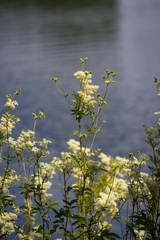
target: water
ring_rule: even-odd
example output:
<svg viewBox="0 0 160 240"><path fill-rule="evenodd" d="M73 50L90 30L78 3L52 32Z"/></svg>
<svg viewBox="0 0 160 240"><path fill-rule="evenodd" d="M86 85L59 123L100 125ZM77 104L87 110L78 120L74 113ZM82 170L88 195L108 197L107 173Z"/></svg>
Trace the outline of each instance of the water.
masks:
<svg viewBox="0 0 160 240"><path fill-rule="evenodd" d="M80 57L89 57L85 68L93 73L93 82L100 85L100 88L103 92L103 82L100 76L105 74L105 68L113 69L118 74L117 83L110 87L107 100L108 105L102 114L101 119L107 121L104 132L97 137L95 146L100 147L102 151L113 156L119 155L125 157L130 152L136 153L137 151L148 152L148 148L144 141L144 133L143 124L154 124L157 118L152 114L159 109L159 102L154 84L154 77L160 78L160 70L159 66L160 60L160 0L145 0L137 1L120 0L108 1L81 1L77 4L73 1L67 2L59 1L55 3L48 1L36 3L36 1L15 1L0 2L0 89L1 101L3 105L5 94L12 93L17 89L22 88L22 96L18 97L19 103L16 113L23 121L17 126L26 130L33 128L32 112L38 113L41 109L46 115L46 119L40 121L37 127L39 138L45 137L53 141L50 151L52 156L57 156L62 151L67 150L66 141L73 136L73 132L77 126L70 112L69 107L64 99L59 94L50 79L53 75L60 79L60 87L69 93L78 86L77 80L73 77L73 73L81 68Z"/></svg>
<svg viewBox="0 0 160 240"><path fill-rule="evenodd" d="M43 5L29 2L28 4L20 4L17 0L12 3L4 3L0 5L0 51L1 55L0 64L0 92L2 97L7 93L13 92L15 89L22 88L22 93L21 102L17 112L21 117L25 129L32 128L31 112L45 111L47 118L38 129L40 136L45 136L54 141L53 147L55 154L66 149L66 142L68 138L72 137L73 126L75 126L64 99L60 97L52 82L50 82L50 77L57 76L61 79L60 85L65 91L70 93L72 89L76 88L78 83L72 75L76 71L81 68L79 58L87 56L89 59L85 69L92 70L94 82L103 85L100 76L105 73L106 67L113 70L118 73L117 84L109 89L108 106L101 119L107 120L108 124L105 126L104 133L97 138L97 146L101 147L107 154L115 155L127 156L128 152L145 151L144 134L143 124L151 124L155 122L154 111L158 110L158 100L153 82L155 76L159 77L160 44L159 40L160 30L159 22L160 18L160 4L158 0L152 1L133 1L122 0L120 1L114 1L109 6L102 1L98 2L94 1L90 7L82 4L82 6L52 5L49 1Z"/></svg>

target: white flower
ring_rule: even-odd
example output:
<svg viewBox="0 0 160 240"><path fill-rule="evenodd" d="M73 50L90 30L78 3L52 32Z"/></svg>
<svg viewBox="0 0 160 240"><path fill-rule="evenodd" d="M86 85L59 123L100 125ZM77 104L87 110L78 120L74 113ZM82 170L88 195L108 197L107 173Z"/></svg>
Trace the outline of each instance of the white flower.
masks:
<svg viewBox="0 0 160 240"><path fill-rule="evenodd" d="M83 91L77 91L78 99L79 97L80 101L84 104L84 107L82 107L86 110L92 108L94 108L95 104L97 103L94 99L94 97L90 95ZM73 101L75 102L74 99Z"/></svg>
<svg viewBox="0 0 160 240"><path fill-rule="evenodd" d="M140 240L145 240L145 231L144 230L138 231L139 230L134 230L135 233L137 238L135 239Z"/></svg>
<svg viewBox="0 0 160 240"><path fill-rule="evenodd" d="M160 112L154 112L155 115L160 115Z"/></svg>
<svg viewBox="0 0 160 240"><path fill-rule="evenodd" d="M34 152L35 157L38 158L42 158L46 157L47 154L49 154L49 151L46 151L42 149L36 148L38 147L33 147L31 150L33 154Z"/></svg>
<svg viewBox="0 0 160 240"><path fill-rule="evenodd" d="M47 150L47 146L50 142L51 143L53 142L44 138L43 139L43 140L38 142L39 144L39 146L43 147L41 148L46 148Z"/></svg>
<svg viewBox="0 0 160 240"><path fill-rule="evenodd" d="M72 176L76 179L77 179L81 176L82 172L81 172L80 168L76 167L73 167L72 172Z"/></svg>
<svg viewBox="0 0 160 240"><path fill-rule="evenodd" d="M39 164L40 174L43 179L47 178L51 178L55 173L55 167L51 164L53 163L48 163L40 162Z"/></svg>
<svg viewBox="0 0 160 240"><path fill-rule="evenodd" d="M121 178L116 178L114 179L113 188L114 190L117 194L117 200L120 200L122 198L127 198L128 196L128 186L127 181Z"/></svg>
<svg viewBox="0 0 160 240"><path fill-rule="evenodd" d="M12 109L10 108L15 109L15 106L19 104L18 103L17 101L14 101L10 98L8 98L7 101L4 106L9 109Z"/></svg>
<svg viewBox="0 0 160 240"><path fill-rule="evenodd" d="M11 184L13 184L19 180L18 176L17 175L13 176L13 173L16 171L12 170L11 169L10 175L6 176L8 177L6 178L2 176L0 176L0 188L2 188L2 182L3 184L3 191L4 193L8 193L9 190L11 186Z"/></svg>
<svg viewBox="0 0 160 240"><path fill-rule="evenodd" d="M10 213L5 212L3 213L1 213L0 218L0 236L5 235L7 235L13 232L14 232L14 223L16 222L17 218L17 214L9 212Z"/></svg>
<svg viewBox="0 0 160 240"><path fill-rule="evenodd" d="M141 175L142 179L148 179L149 175L149 174L144 172L140 172L140 177Z"/></svg>
<svg viewBox="0 0 160 240"><path fill-rule="evenodd" d="M52 194L48 193L48 190L51 188L52 184L50 181L44 182L42 178L43 177L38 177L38 176L34 178L35 184L36 185L41 185L42 191L39 193L41 193L41 197L44 203L46 200L46 199L52 196Z"/></svg>
<svg viewBox="0 0 160 240"><path fill-rule="evenodd" d="M70 139L67 143L69 147L68 147L73 153L77 153L80 149L80 143L77 141L73 139Z"/></svg>
<svg viewBox="0 0 160 240"><path fill-rule="evenodd" d="M109 215L113 215L117 214L118 210L117 203L116 204L117 198L117 193L113 191L111 191L111 189L107 187L105 191L106 192L100 192L99 194L99 198L97 200L96 204L99 208L99 206L107 207L107 208Z"/></svg>
<svg viewBox="0 0 160 240"><path fill-rule="evenodd" d="M133 164L139 166L140 164L139 160L135 157L133 157Z"/></svg>
<svg viewBox="0 0 160 240"><path fill-rule="evenodd" d="M115 159L119 165L127 165L129 162L129 160L125 158L117 156L116 157Z"/></svg>
<svg viewBox="0 0 160 240"><path fill-rule="evenodd" d="M10 137L8 140L11 148L13 148L15 152L19 155L23 152L26 147L29 149L32 148L34 149L35 142L34 140L34 136L35 132L30 130L29 129L26 133L23 129L20 135L17 140L14 140L14 139Z"/></svg>
<svg viewBox="0 0 160 240"><path fill-rule="evenodd" d="M99 86L95 85L91 85L90 83L92 83L91 77L92 77L91 73L87 71L83 72L84 71L77 71L77 72L73 74L81 81L81 86L80 91L77 91L74 95L76 99L77 100L72 100L79 109L80 111L81 109L85 112L89 111L90 109L95 107L95 105L97 102L95 99L94 95L93 97L92 95L98 90Z"/></svg>
<svg viewBox="0 0 160 240"><path fill-rule="evenodd" d="M111 79L106 79L104 82L108 85L114 83L115 83L115 81Z"/></svg>
<svg viewBox="0 0 160 240"><path fill-rule="evenodd" d="M7 115L1 117L0 128L0 135L4 137L9 134L9 136L12 132L12 129L15 128L15 122L17 122L20 120L17 118L14 120L11 115L9 115L5 116Z"/></svg>
<svg viewBox="0 0 160 240"><path fill-rule="evenodd" d="M74 73L74 77L75 75L79 80L83 80L85 77L86 76L84 72L82 71L78 71Z"/></svg>
<svg viewBox="0 0 160 240"><path fill-rule="evenodd" d="M63 161L58 158L59 157L54 157L51 163L55 168L57 171L61 171L62 173L63 169Z"/></svg>
<svg viewBox="0 0 160 240"><path fill-rule="evenodd" d="M101 153L100 153L98 157L100 158L102 163L106 165L110 165L111 161L111 157L106 155L107 154Z"/></svg>
<svg viewBox="0 0 160 240"><path fill-rule="evenodd" d="M70 153L66 152L61 152L62 158L62 163L63 161L62 165L63 171L69 172L73 172L72 171L74 165L72 157L71 158Z"/></svg>

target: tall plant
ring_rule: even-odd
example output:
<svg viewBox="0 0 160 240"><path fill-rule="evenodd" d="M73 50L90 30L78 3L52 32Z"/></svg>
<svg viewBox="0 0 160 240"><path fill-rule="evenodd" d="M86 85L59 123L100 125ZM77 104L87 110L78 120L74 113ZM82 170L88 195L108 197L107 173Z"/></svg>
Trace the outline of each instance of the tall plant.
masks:
<svg viewBox="0 0 160 240"><path fill-rule="evenodd" d="M149 156L139 153L139 158L130 153L128 159L124 158L118 156L114 158L105 154L99 149L95 149L94 144L97 134L101 132L105 121L99 122L100 115L105 105L109 86L115 82L115 78L117 74L106 69L106 76L102 76L105 88L102 94L98 92L99 86L92 84L92 73L84 69L84 64L87 58L81 59L82 69L74 73L74 77L79 80L79 89L76 91L72 91L72 98L67 94L62 92L58 85L58 80L56 77L52 78L58 90L66 99L69 105L72 114L77 123L77 129L73 132L74 138L67 141L68 148L68 152L61 152L61 157L54 157L49 163L43 160L49 153L47 148L50 141L44 138L37 141L36 130L37 121L46 116L40 111L38 115L34 114L33 129L28 131L22 130L17 138L14 137L14 129L20 119L11 113L19 103L14 99L21 93L21 89L12 94L6 96L5 110L0 120L0 234L0 238L5 240L16 239L26 240L39 239L43 240L56 239L57 233L65 240L71 239L74 240L78 239L87 240L119 239L128 240L160 239L160 149L159 145L160 131L160 120L158 118L157 127L145 126L146 136L146 142L152 147L152 152ZM51 192L57 192L58 184L54 190L52 184L52 178L57 171L60 177L59 185L62 191L62 199L55 201L56 193L53 199ZM121 237L116 233L112 231L112 227L116 221L120 223L121 230ZM155 78L155 82L158 92L160 96L160 82ZM148 172L142 172L142 167L148 163ZM160 113L156 111L155 115L159 115Z"/></svg>
<svg viewBox="0 0 160 240"><path fill-rule="evenodd" d="M14 140L13 134L13 130L20 119L11 114L11 111L14 110L18 102L14 100L15 96L20 94L22 90L18 90L12 95L6 95L7 100L5 104L6 112L2 114L0 122L0 145L1 149L0 156L0 237L7 240L9 235L15 232L15 236L11 239L34 239L34 236L38 236L42 239L49 239L49 228L48 209L47 198L49 197L48 190L51 186L51 182L49 180L55 172L52 163L48 163L40 162L41 159L46 157L49 152L47 150L47 145L51 142L43 138L43 141L37 141L35 134L36 124L37 120L46 116L40 111L38 115L32 114L35 120L33 130L26 131L22 130L18 138ZM38 222L37 216L39 215L40 220Z"/></svg>
<svg viewBox="0 0 160 240"><path fill-rule="evenodd" d="M160 239L160 144L160 117L157 122L156 127L148 126L144 125L145 129L146 143L151 147L151 152L148 156L144 154L139 154L139 158L134 158L135 165L131 167L131 172L129 176L129 194L130 192L132 211L130 216L127 220L127 225L126 240L129 236L129 239L139 239L146 240L144 239L150 240L148 239L156 240ZM158 96L160 91L160 82L155 77L155 84L157 88ZM142 172L142 167L147 164L148 172ZM160 115L160 112L155 112L155 115Z"/></svg>
<svg viewBox="0 0 160 240"><path fill-rule="evenodd" d="M114 72L106 69L106 76L102 76L105 86L104 94L97 92L99 87L99 86L92 84L92 73L84 70L84 64L87 58L81 59L82 64L82 69L73 74L79 81L80 85L79 90L71 92L74 98L71 102L68 94L64 94L59 88L57 83L58 79L53 77L52 79L55 83L58 90L67 100L71 108L71 111L77 122L77 129L74 134L78 140L71 139L67 142L70 152L61 152L62 158L54 157L55 168L60 172L62 180L60 184L62 188L64 205L59 211L55 210L56 216L59 220L54 221L58 224L57 228L62 229L64 232L65 239L115 239L119 237L117 234L109 232L111 224L118 214L123 204L121 204L127 193L127 186L126 182L123 178L127 173L126 164L129 160L118 157L114 159L100 152L100 149L94 149L94 142L97 134L101 132L105 121L99 123L99 117L102 110L106 104L106 99L109 85L115 83L114 78L118 75ZM70 176L75 181L70 187ZM72 191L76 195L73 200L73 195L69 195Z"/></svg>

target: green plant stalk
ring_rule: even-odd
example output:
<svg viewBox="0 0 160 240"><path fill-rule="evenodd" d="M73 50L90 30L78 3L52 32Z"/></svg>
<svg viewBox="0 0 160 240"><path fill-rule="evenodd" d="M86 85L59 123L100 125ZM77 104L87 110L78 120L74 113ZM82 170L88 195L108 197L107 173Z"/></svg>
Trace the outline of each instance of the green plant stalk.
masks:
<svg viewBox="0 0 160 240"><path fill-rule="evenodd" d="M9 168L10 161L9 160L7 156L7 165L5 171L5 172L2 183L1 194L2 194L5 181ZM8 126L8 120L7 123L7 138L8 152L8 156L10 156L10 150L9 141ZM7 113L8 115L8 112Z"/></svg>
<svg viewBox="0 0 160 240"><path fill-rule="evenodd" d="M66 174L64 170L63 176L64 178L63 177L64 185L64 195L63 193L64 197L65 201L66 199L66 204L65 202L67 211L68 209L67 198L66 183ZM65 240L67 240L67 232L66 229L67 231L68 221L68 217L67 215L66 219L64 231Z"/></svg>
<svg viewBox="0 0 160 240"><path fill-rule="evenodd" d="M82 176L81 183L82 197L82 201L80 196L80 208L81 206L80 217L81 215L84 219L85 217L85 210L86 206L85 197L85 193L86 177L85 179L86 171L86 166L85 155L82 149L82 138L81 134L82 136L81 127L81 121L82 120L78 119L79 127L79 134L80 150L81 154L82 166ZM82 236L83 239L85 239L85 234L84 234ZM85 227L83 227L83 233L84 233L85 230Z"/></svg>
<svg viewBox="0 0 160 240"><path fill-rule="evenodd" d="M97 113L95 121L92 122L91 129L94 127L95 124L95 129L97 129L99 117L100 113L102 109L102 107L98 107ZM90 153L91 153L93 146L96 136L97 135L96 130L95 130L93 138L91 144L90 149ZM108 84L105 91L104 98L103 99L105 100L107 95L108 89ZM89 133L86 140L85 148L86 150L88 143L89 137Z"/></svg>
<svg viewBox="0 0 160 240"><path fill-rule="evenodd" d="M40 207L41 221L43 231L43 235L42 239L45 240L45 214L44 207L42 199L42 188L41 190L40 188L39 195ZM38 176L39 185L41 185L40 178L40 173L39 162L39 158L37 158L37 163L36 161L37 166L37 170ZM42 187L43 189L43 181L42 183Z"/></svg>
<svg viewBox="0 0 160 240"><path fill-rule="evenodd" d="M23 185L23 179L21 169L20 159L20 155L17 155L18 162L19 172L22 185Z"/></svg>

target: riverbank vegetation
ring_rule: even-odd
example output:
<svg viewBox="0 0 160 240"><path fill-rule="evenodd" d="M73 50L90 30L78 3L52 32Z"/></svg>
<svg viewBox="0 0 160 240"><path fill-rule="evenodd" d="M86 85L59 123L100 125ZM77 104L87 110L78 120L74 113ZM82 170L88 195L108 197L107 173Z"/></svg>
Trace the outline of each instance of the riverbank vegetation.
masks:
<svg viewBox="0 0 160 240"><path fill-rule="evenodd" d="M104 83L104 93L98 93L99 86L92 83L92 73L85 70L85 62L88 58L80 59L82 63L82 69L74 73L75 81L79 81L79 87L78 91L72 91L72 97L60 89L58 84L59 80L56 76L51 79L59 92L66 100L73 116L73 118L77 123L77 127L73 134L73 138L67 140L68 152L61 152L59 156L50 156L47 148L51 141L44 138L40 141L36 138L36 123L46 116L42 111L37 114L33 113L34 122L33 129L27 130L22 130L16 138L15 133L16 127L20 119L13 114L15 108L18 104L17 99L22 90L16 90L14 94L6 95L5 110L0 120L0 239L21 239L25 240L38 239L46 240L53 239L81 239L85 240L118 239L128 240L135 239L160 239L160 147L159 143L160 135L160 118L158 118L156 126L145 126L146 139L146 143L150 145L151 152L148 157L145 153L138 152L138 158L130 152L126 158L118 156L114 158L94 148L94 142L97 134L103 131L103 127L107 125L105 121L99 122L100 115L107 103L107 95L110 87L116 83L117 74L114 71L106 69L106 76L101 76ZM57 173L59 176L59 182L56 187L52 184ZM62 192L62 198L59 202L56 192L59 187ZM160 96L160 82L155 78L155 85ZM120 232L115 230L118 223L120 227ZM160 116L160 112L155 112L156 117ZM49 156L50 161L45 161L46 157Z"/></svg>

